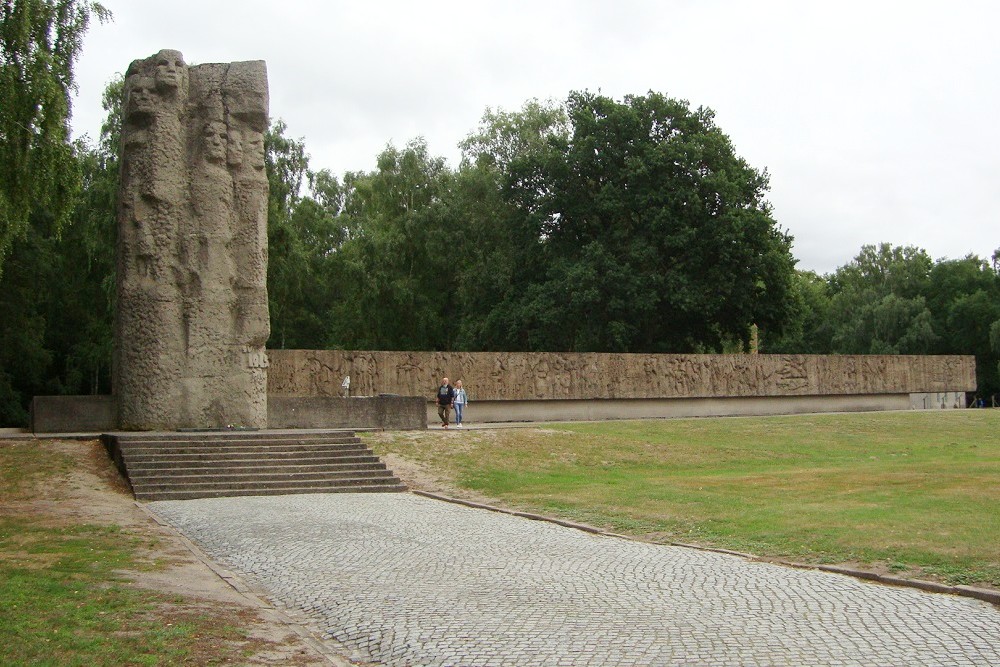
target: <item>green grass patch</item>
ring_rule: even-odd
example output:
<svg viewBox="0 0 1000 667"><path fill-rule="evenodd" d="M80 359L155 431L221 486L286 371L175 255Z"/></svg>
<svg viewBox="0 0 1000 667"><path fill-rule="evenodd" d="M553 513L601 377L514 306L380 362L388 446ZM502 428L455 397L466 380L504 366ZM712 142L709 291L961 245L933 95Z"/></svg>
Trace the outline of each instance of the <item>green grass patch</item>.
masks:
<svg viewBox="0 0 1000 667"><path fill-rule="evenodd" d="M547 425L543 427L421 434L383 434L372 443L380 453L392 452L442 470L459 486L497 499L510 506L550 514L656 540L690 542L806 562L855 563L958 583L1000 584L1000 410L870 413L776 417L632 421Z"/></svg>
<svg viewBox="0 0 1000 667"><path fill-rule="evenodd" d="M118 530L95 526L79 526L68 528L46 528L9 517L0 522L0 550L5 556L0 568L0 588L3 592L4 604L0 609L0 625L7 665L161 664L160 659L173 660L183 659L185 650L172 642L178 633L176 629L160 627L155 618L156 600L146 592L128 589L114 572L119 568L135 566L135 561Z"/></svg>
<svg viewBox="0 0 1000 667"><path fill-rule="evenodd" d="M55 666L217 664L238 662L247 641L240 614L223 609L208 609L174 597L132 587L121 572L147 569L157 565L144 556L142 546L151 542L149 535L128 533L115 525L78 524L46 509L52 503L66 502L61 491L65 474L74 464L73 458L37 442L0 442L0 642L4 665Z"/></svg>

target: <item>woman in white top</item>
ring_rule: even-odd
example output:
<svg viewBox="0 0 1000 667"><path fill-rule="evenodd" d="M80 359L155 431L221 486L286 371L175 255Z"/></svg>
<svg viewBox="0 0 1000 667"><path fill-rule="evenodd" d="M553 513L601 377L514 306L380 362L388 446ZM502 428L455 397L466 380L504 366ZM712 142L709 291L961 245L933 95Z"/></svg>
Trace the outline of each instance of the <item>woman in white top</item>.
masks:
<svg viewBox="0 0 1000 667"><path fill-rule="evenodd" d="M453 399L454 414L456 427L462 428L464 408L468 401L467 395L461 380L457 380L454 387L454 401Z"/></svg>

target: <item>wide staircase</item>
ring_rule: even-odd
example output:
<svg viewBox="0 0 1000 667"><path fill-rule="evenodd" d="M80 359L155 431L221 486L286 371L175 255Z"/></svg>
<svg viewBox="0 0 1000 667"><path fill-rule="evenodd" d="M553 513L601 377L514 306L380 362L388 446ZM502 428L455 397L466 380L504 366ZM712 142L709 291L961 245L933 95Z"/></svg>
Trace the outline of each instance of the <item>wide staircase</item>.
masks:
<svg viewBox="0 0 1000 667"><path fill-rule="evenodd" d="M103 434L102 440L121 471L128 478L137 500L147 501L235 496L351 492L403 492L407 488L352 431L233 431Z"/></svg>

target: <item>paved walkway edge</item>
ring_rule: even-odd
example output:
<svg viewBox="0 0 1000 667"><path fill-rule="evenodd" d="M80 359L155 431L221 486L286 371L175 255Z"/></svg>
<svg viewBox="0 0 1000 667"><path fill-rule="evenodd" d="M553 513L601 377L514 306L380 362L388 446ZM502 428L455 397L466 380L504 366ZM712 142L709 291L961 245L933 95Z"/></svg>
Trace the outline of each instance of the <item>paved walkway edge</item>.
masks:
<svg viewBox="0 0 1000 667"><path fill-rule="evenodd" d="M308 628L305 620L296 618L292 615L276 607L267 600L266 591L256 590L235 574L223 568L213 561L193 542L139 501L134 504L156 523L173 533L195 557L248 601L248 606L256 608L261 615L287 626L320 656L336 667L351 667L355 664L343 657L352 652L348 647L339 647L343 650L339 653L331 651L331 644L339 646L334 640L318 637Z"/></svg>
<svg viewBox="0 0 1000 667"><path fill-rule="evenodd" d="M881 584L913 588L935 593L949 594L977 599L1000 606L1000 591L963 585L953 586L935 582L884 575L869 571L840 566L830 565L801 563L757 556L753 554L678 542L668 541L659 544L737 556L753 561L771 563L799 569L824 571L848 576ZM637 537L609 532L586 525L537 514L511 510L425 491L411 489L411 493L429 498L484 510L546 522L594 534L640 542L645 542Z"/></svg>

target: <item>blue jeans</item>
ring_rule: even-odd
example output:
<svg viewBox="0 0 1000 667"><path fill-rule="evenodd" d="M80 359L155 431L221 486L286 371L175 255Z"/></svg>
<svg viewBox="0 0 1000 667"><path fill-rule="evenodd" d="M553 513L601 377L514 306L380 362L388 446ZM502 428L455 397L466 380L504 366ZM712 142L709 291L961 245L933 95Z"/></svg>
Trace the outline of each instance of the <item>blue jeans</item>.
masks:
<svg viewBox="0 0 1000 667"><path fill-rule="evenodd" d="M463 419L464 403L456 403L453 405L455 414L455 424L461 424Z"/></svg>

